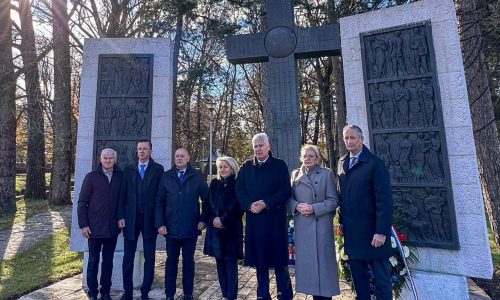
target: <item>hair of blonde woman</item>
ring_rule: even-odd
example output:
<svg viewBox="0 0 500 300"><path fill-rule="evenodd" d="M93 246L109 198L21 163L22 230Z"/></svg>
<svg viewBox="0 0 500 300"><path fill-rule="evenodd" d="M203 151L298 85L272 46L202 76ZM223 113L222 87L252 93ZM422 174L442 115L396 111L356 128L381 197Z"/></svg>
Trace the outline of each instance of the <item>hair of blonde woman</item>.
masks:
<svg viewBox="0 0 500 300"><path fill-rule="evenodd" d="M318 147L314 145L308 144L306 144L301 147L300 156L300 160L302 164L304 160L303 157L304 155L307 150L312 150L319 159L319 165L321 165L322 160Z"/></svg>
<svg viewBox="0 0 500 300"><path fill-rule="evenodd" d="M234 158L227 156L221 156L223 157L219 157L216 161L217 171L217 179L221 180L223 178L220 176L219 167L222 162L226 162L230 167L231 168L236 180L239 170L239 166L237 162Z"/></svg>

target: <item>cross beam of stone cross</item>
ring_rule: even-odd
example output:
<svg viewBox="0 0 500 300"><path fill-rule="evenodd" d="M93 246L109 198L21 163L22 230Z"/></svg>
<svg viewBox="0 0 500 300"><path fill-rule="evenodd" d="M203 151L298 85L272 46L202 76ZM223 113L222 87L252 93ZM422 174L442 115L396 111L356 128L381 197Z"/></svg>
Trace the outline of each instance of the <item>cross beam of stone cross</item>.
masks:
<svg viewBox="0 0 500 300"><path fill-rule="evenodd" d="M264 110L266 127L270 136L274 156L285 160L291 170L298 166L298 160L300 144L300 129L299 106L297 88L297 80L296 59L340 55L341 49L340 41L339 24L335 24L316 27L302 28L295 26L293 12L293 0L266 0L267 20L267 31L255 34L251 34L231 36L227 38L227 60L234 64L257 63L266 62L267 88L266 93L268 102Z"/></svg>

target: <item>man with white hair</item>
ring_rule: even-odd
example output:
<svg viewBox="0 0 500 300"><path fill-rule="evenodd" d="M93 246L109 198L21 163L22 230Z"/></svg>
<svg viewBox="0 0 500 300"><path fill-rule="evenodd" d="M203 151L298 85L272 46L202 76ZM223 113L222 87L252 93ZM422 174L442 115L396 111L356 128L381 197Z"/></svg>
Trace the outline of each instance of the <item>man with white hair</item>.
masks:
<svg viewBox="0 0 500 300"><path fill-rule="evenodd" d="M287 221L286 208L287 202L291 195L291 191L288 168L284 161L272 156L268 136L264 133L259 133L253 137L252 142L254 153L254 158L246 161L242 166L238 175L236 186L236 194L242 208L246 214L245 243L245 265L256 267L258 284L257 293L257 299L271 299L269 288L269 269L274 267L278 292L278 299L290 300L293 296L288 269Z"/></svg>
<svg viewBox="0 0 500 300"><path fill-rule="evenodd" d="M79 228L81 229L82 234L88 241L89 256L87 268L87 274L88 298L91 300L97 300L97 296L99 291L103 300L110 300L111 281L113 265L113 259L119 232L116 212L122 177L122 171L115 165L117 156L116 151L110 148L107 148L101 151L100 162L97 169L87 174L83 182L79 196L77 212ZM97 279L101 253L102 255L100 282ZM100 284L100 292L98 289Z"/></svg>

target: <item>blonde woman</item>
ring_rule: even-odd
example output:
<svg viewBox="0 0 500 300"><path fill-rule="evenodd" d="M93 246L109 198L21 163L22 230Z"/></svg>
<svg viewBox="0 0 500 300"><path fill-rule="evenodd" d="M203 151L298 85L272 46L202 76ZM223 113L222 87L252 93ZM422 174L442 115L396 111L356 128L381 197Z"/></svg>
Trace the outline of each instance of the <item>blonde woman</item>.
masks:
<svg viewBox="0 0 500 300"><path fill-rule="evenodd" d="M232 157L224 156L216 160L217 171L217 178L213 179L210 184L210 192L208 201L205 201L203 208L203 217L204 221L207 225L207 230L204 247L204 254L215 257L217 265L217 269L219 281L224 299L232 300L237 298L238 282L238 274L237 261L243 257L243 230L242 217L243 213L235 194L235 185L239 168L237 162Z"/></svg>
<svg viewBox="0 0 500 300"><path fill-rule="evenodd" d="M340 294L338 275L338 268L336 260L333 219L338 202L338 195L336 189L336 181L333 171L328 168L321 167L321 158L317 147L313 145L304 145L301 150L301 167L293 171L291 176L292 194L288 207L294 216L295 232L296 258L295 275L297 292L312 295L315 300L331 299L332 296Z"/></svg>

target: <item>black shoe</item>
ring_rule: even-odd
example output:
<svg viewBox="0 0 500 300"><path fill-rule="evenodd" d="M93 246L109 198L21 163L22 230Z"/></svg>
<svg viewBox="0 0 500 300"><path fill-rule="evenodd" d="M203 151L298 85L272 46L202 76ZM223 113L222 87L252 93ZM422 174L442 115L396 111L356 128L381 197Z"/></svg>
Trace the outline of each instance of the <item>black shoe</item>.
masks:
<svg viewBox="0 0 500 300"><path fill-rule="evenodd" d="M93 296L88 296L88 299L91 300L98 300L98 299L97 295Z"/></svg>
<svg viewBox="0 0 500 300"><path fill-rule="evenodd" d="M141 300L149 300L150 298L149 299L148 294L143 294L145 293L141 294Z"/></svg>
<svg viewBox="0 0 500 300"><path fill-rule="evenodd" d="M174 300L174 297L172 296L168 296L167 295L166 300Z"/></svg>
<svg viewBox="0 0 500 300"><path fill-rule="evenodd" d="M121 300L133 300L133 296L130 294L126 293L122 295L120 299Z"/></svg>
<svg viewBox="0 0 500 300"><path fill-rule="evenodd" d="M102 296L101 300L112 300L112 297L111 299L110 294L102 294Z"/></svg>
<svg viewBox="0 0 500 300"><path fill-rule="evenodd" d="M194 300L193 296L191 295L184 295L184 298L182 299L187 300Z"/></svg>

